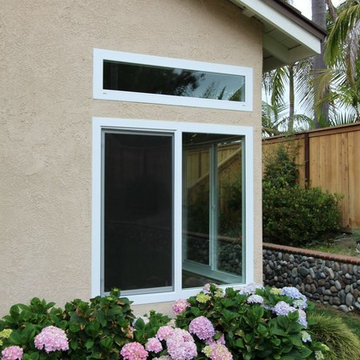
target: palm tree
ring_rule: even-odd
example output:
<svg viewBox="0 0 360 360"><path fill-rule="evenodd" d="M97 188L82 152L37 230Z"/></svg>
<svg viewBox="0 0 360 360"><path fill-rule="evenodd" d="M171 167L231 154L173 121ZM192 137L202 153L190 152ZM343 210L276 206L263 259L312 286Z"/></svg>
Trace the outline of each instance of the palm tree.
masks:
<svg viewBox="0 0 360 360"><path fill-rule="evenodd" d="M286 119L286 132L293 134L296 120L303 119L304 115L295 115L295 99L297 95L300 98L299 103L303 105L307 111L311 109L312 105L311 99L309 95L311 91L309 79L309 74L311 70L311 60L303 60L292 64L278 68L264 74L263 79L263 88L267 98L269 99L269 105L273 113L283 114L288 106L288 116L282 116L282 124L283 126ZM288 91L288 99L286 97ZM275 113L274 109L278 109Z"/></svg>
<svg viewBox="0 0 360 360"><path fill-rule="evenodd" d="M324 59L324 44L322 44L321 53L313 57L313 66L312 70L313 74L313 85L314 89L313 93L314 99L314 127L319 128L321 124L328 125L329 109L329 103L325 101L320 104L322 105L317 106L316 98L319 91L320 91L319 87L320 77L321 73L327 68ZM312 21L321 27L326 29L326 7L325 0L312 0ZM324 88L325 96L328 91L328 85L324 84ZM331 0L327 0L329 10L332 5Z"/></svg>
<svg viewBox="0 0 360 360"><path fill-rule="evenodd" d="M330 32L326 43L325 60L330 68L324 75L322 79L323 84L327 81L331 81L334 85L327 99L324 96L321 100L328 100L333 103L351 110L355 113L356 121L360 121L360 59L359 52L360 30L360 5L359 1L347 0L339 9L338 15Z"/></svg>

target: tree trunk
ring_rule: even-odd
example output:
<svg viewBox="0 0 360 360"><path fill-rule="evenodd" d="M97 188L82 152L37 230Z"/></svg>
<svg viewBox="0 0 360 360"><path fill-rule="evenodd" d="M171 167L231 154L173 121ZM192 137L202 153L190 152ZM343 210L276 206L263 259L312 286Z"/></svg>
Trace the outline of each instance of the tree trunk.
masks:
<svg viewBox="0 0 360 360"><path fill-rule="evenodd" d="M320 109L317 103L317 99L326 97L328 89L320 89L318 79L321 71L326 69L326 66L324 62L324 42L321 49L321 54L314 56L313 61L314 85L314 124L315 128L319 128L323 124L327 126L329 123L328 117L329 115L329 104L327 101L323 101L320 107ZM312 21L318 25L326 29L326 7L325 0L312 0Z"/></svg>
<svg viewBox="0 0 360 360"><path fill-rule="evenodd" d="M289 74L289 113L288 128L288 132L293 132L294 126L294 117L295 99L295 95L294 76L294 65L290 65L288 66Z"/></svg>

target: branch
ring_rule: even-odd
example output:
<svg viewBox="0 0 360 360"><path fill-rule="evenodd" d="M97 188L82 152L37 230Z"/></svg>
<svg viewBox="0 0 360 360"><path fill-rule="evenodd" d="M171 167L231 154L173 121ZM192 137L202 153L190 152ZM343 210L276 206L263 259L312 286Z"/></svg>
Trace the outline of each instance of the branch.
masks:
<svg viewBox="0 0 360 360"><path fill-rule="evenodd" d="M336 10L336 9L333 4L332 1L333 0L325 0L329 10L330 15L333 21L334 22L335 22L338 16Z"/></svg>

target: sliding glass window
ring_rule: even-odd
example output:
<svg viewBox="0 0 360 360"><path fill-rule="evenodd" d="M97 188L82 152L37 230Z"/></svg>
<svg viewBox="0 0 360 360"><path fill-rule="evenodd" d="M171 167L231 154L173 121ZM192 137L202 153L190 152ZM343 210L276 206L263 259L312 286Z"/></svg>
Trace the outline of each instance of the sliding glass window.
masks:
<svg viewBox="0 0 360 360"><path fill-rule="evenodd" d="M213 134L183 133L183 140L183 277L183 288L196 287L212 282L220 284L239 283L243 281L244 265L244 236L243 215L244 211L243 182L244 171L243 166L243 136L237 136Z"/></svg>
<svg viewBox="0 0 360 360"><path fill-rule="evenodd" d="M99 118L94 125L94 145L93 170L95 175L93 198L98 199L93 208L93 219L100 219L93 225L93 290L93 294L107 294L113 288L118 288L138 304L174 300L191 296L203 285L210 282L222 285L238 285L253 281L250 262L253 256L248 250L251 246L251 207L251 200L252 168L246 165L251 161L252 141L251 129L232 126L217 126L205 124L133 120L116 120Z"/></svg>
<svg viewBox="0 0 360 360"><path fill-rule="evenodd" d="M161 134L114 132L106 130L103 134L104 153L103 168L103 238L103 257L104 291L108 292L113 288L118 288L129 293L139 293L169 291L173 290L173 266L172 262L173 246L173 156L173 139L171 135Z"/></svg>

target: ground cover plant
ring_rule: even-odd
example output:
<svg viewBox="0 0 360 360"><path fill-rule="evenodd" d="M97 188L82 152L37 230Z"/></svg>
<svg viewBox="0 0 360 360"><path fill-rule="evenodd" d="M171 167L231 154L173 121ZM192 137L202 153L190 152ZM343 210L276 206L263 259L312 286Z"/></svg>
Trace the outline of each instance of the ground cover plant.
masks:
<svg viewBox="0 0 360 360"><path fill-rule="evenodd" d="M322 306L321 308L317 307L308 314L309 321L313 323L310 327L314 339L326 343L329 348L326 358L330 360L337 360L360 359L360 327L359 329L360 321L354 314L351 316L339 312L329 307Z"/></svg>
<svg viewBox="0 0 360 360"><path fill-rule="evenodd" d="M55 308L53 303L47 303L43 300L33 299L29 305L18 304L11 307L9 314L0 321L0 351L2 360L83 359L104 359L143 360L147 359L182 360L278 359L322 359L327 351L327 346L316 340L307 327L306 313L308 306L306 299L296 288L275 289L252 285L238 290L231 288L224 290L213 285L207 285L197 296L176 301L172 307L177 318L171 320L162 314L151 312L143 317L135 317L130 307L131 303L127 298L121 298L119 291L115 290L108 296L95 298L85 302L77 299L65 305L65 309Z"/></svg>

